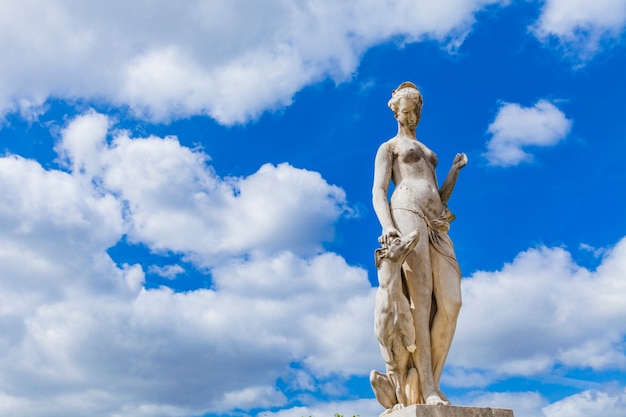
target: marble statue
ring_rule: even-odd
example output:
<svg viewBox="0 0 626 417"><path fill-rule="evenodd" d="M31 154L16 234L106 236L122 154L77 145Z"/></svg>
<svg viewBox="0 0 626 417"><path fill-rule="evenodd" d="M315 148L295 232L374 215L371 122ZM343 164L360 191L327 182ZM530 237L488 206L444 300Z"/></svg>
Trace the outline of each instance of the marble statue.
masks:
<svg viewBox="0 0 626 417"><path fill-rule="evenodd" d="M386 373L372 371L370 378L376 398L388 412L414 404L437 405L450 403L440 389L440 378L456 327L456 322L461 305L460 270L448 232L450 222L455 218L446 206L460 171L468 162L465 154L457 154L442 186L438 187L435 170L438 161L436 154L416 139L416 129L420 119L423 99L414 83L404 82L394 91L388 105L394 113L398 127L397 135L382 144L376 154L373 190L373 205L382 228L382 234L379 239L381 246L375 253L378 271L379 287L377 291L375 313L375 331L386 366ZM395 185L390 200L388 193L390 181Z"/></svg>

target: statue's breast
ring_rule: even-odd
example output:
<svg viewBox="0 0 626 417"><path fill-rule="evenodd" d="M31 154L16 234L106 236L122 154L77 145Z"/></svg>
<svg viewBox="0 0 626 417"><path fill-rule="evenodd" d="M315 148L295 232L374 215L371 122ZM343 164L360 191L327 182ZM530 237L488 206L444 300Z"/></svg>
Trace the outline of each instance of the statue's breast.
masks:
<svg viewBox="0 0 626 417"><path fill-rule="evenodd" d="M405 163L413 163L418 161L424 157L422 150L415 146L410 147L404 146L398 150L398 158L400 162Z"/></svg>
<svg viewBox="0 0 626 417"><path fill-rule="evenodd" d="M427 148L417 143L405 144L396 145L396 152L399 162L409 164L415 163L421 160L425 160L433 167L437 166L438 159L436 154Z"/></svg>

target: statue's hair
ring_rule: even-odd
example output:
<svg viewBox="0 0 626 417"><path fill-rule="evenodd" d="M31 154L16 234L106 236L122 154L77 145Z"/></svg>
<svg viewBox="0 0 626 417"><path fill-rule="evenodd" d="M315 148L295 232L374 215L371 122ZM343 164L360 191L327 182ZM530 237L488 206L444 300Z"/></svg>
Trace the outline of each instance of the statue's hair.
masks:
<svg viewBox="0 0 626 417"><path fill-rule="evenodd" d="M408 82L403 82L398 88L392 91L392 96L388 103L388 107L396 114L398 110L398 105L400 100L404 98L409 99L415 100L417 104L417 108L421 110L423 104L423 100L422 96L420 92L415 84Z"/></svg>

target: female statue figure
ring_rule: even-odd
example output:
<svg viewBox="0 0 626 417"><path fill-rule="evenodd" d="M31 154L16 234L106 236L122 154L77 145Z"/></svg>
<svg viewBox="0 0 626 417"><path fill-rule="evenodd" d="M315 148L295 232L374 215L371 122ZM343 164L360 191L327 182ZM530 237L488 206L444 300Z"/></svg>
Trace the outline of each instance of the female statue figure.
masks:
<svg viewBox="0 0 626 417"><path fill-rule="evenodd" d="M400 342L388 347L381 341L381 349L387 365L388 374L372 371L370 380L378 401L389 410L418 403L434 405L449 403L439 386L443 367L451 344L461 303L460 280L461 276L452 243L448 236L449 224L454 218L446 206L460 171L467 163L466 154L457 154L442 186L438 187L435 170L438 157L416 138L416 128L420 119L423 99L414 83L404 82L394 91L388 105L393 111L398 124L398 134L381 145L376 156L373 189L373 205L382 228L382 234L379 241L383 249L394 247L403 236L416 233L420 238L406 256L398 269L404 290L399 296L407 298L396 302L405 305L408 299L415 333L415 346L401 354L397 351ZM379 279L393 283L394 276L384 276L391 267L379 271ZM395 186L391 199L387 200L390 180ZM389 378L391 368L395 377ZM393 358L403 358L409 356L399 362ZM395 386L399 381L406 386ZM390 335L394 329L388 329Z"/></svg>

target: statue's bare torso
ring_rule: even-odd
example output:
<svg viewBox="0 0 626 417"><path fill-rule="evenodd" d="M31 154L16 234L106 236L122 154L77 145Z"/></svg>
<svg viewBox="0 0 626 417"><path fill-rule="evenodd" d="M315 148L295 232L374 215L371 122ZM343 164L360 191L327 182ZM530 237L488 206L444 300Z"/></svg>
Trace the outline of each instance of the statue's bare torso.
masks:
<svg viewBox="0 0 626 417"><path fill-rule="evenodd" d="M394 137L384 144L388 149L389 155L392 160L392 173L391 178L395 186L390 203L390 209L405 209L415 212L422 212L428 219L436 218L441 214L443 207L439 193L435 172L437 161L437 155L416 139L408 139L401 137Z"/></svg>

